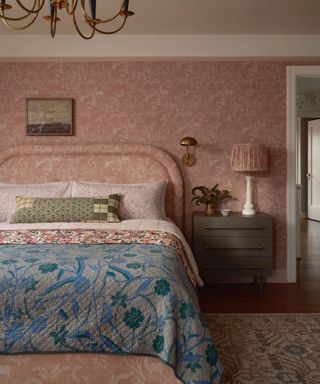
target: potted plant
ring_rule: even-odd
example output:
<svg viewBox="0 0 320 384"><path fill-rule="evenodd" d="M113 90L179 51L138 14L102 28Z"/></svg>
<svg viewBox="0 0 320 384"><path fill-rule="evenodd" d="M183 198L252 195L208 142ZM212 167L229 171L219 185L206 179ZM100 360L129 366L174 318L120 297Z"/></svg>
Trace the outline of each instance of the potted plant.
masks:
<svg viewBox="0 0 320 384"><path fill-rule="evenodd" d="M204 204L206 205L205 212L208 213L214 213L222 201L229 198L233 198L228 190L221 190L218 188L219 184L215 184L211 189L205 186L197 186L192 189L192 195L194 196L191 201L196 203L196 205Z"/></svg>

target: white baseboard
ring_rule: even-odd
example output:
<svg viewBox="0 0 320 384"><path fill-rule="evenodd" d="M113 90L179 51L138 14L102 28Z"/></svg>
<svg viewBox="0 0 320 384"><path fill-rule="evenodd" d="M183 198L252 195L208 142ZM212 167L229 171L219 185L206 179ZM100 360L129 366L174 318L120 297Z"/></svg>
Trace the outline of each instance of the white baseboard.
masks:
<svg viewBox="0 0 320 384"><path fill-rule="evenodd" d="M267 276L266 282L269 283L287 283L287 270L285 269L278 269L272 271L272 276L268 277Z"/></svg>

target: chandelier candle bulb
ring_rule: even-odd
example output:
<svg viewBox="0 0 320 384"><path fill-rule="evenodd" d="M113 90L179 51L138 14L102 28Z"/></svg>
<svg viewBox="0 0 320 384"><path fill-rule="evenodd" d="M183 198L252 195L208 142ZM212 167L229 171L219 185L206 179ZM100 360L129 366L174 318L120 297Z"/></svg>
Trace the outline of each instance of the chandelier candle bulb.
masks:
<svg viewBox="0 0 320 384"><path fill-rule="evenodd" d="M96 1L94 0L95 1L90 1L89 4L90 11L92 19L96 19Z"/></svg>

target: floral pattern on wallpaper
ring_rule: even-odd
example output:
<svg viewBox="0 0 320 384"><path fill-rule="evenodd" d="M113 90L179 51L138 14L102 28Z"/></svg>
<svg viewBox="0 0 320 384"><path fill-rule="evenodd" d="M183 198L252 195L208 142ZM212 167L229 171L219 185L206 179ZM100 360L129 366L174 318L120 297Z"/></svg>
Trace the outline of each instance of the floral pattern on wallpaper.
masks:
<svg viewBox="0 0 320 384"><path fill-rule="evenodd" d="M192 186L219 183L222 188L229 189L236 198L228 203L229 208L241 211L245 198L245 182L242 174L232 171L229 162L233 143L256 142L265 144L270 150L270 170L257 176L254 191L254 198L257 208L272 215L274 219L274 268L283 269L286 265L286 67L288 63L277 61L264 62L252 61L240 61L192 62L188 61L120 62L28 62L0 63L0 89L1 99L0 108L1 120L0 124L1 148L19 144L48 143L52 144L113 143L128 143L153 144L166 150L178 161L185 152L185 148L179 145L180 138L188 135L195 137L199 144L195 149L196 163L192 168L181 167L185 182L186 234L189 241L191 236L191 212L197 208L190 204ZM26 100L30 97L69 97L75 99L75 137L29 137L25 136L26 124L25 112Z"/></svg>

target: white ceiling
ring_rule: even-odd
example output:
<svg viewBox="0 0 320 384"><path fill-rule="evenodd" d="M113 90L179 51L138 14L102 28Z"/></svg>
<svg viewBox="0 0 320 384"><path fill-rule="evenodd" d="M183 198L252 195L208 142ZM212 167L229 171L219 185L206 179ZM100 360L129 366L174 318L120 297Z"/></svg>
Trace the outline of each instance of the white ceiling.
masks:
<svg viewBox="0 0 320 384"><path fill-rule="evenodd" d="M196 34L320 34L320 0L156 0L130 0L130 8L136 14L127 20L127 24L121 33L126 34ZM26 30L18 33L25 34L49 34L49 23L41 19L47 12L47 7L45 7L35 24ZM69 16L61 17L66 11L60 10L61 20L58 25L56 34L69 34L74 33L72 20ZM105 14L97 15L102 18L110 16L107 11L108 7L115 8L122 0L98 0L99 7L105 8ZM0 23L0 34L13 34L12 30L7 29ZM24 0L25 5L30 0Z"/></svg>

